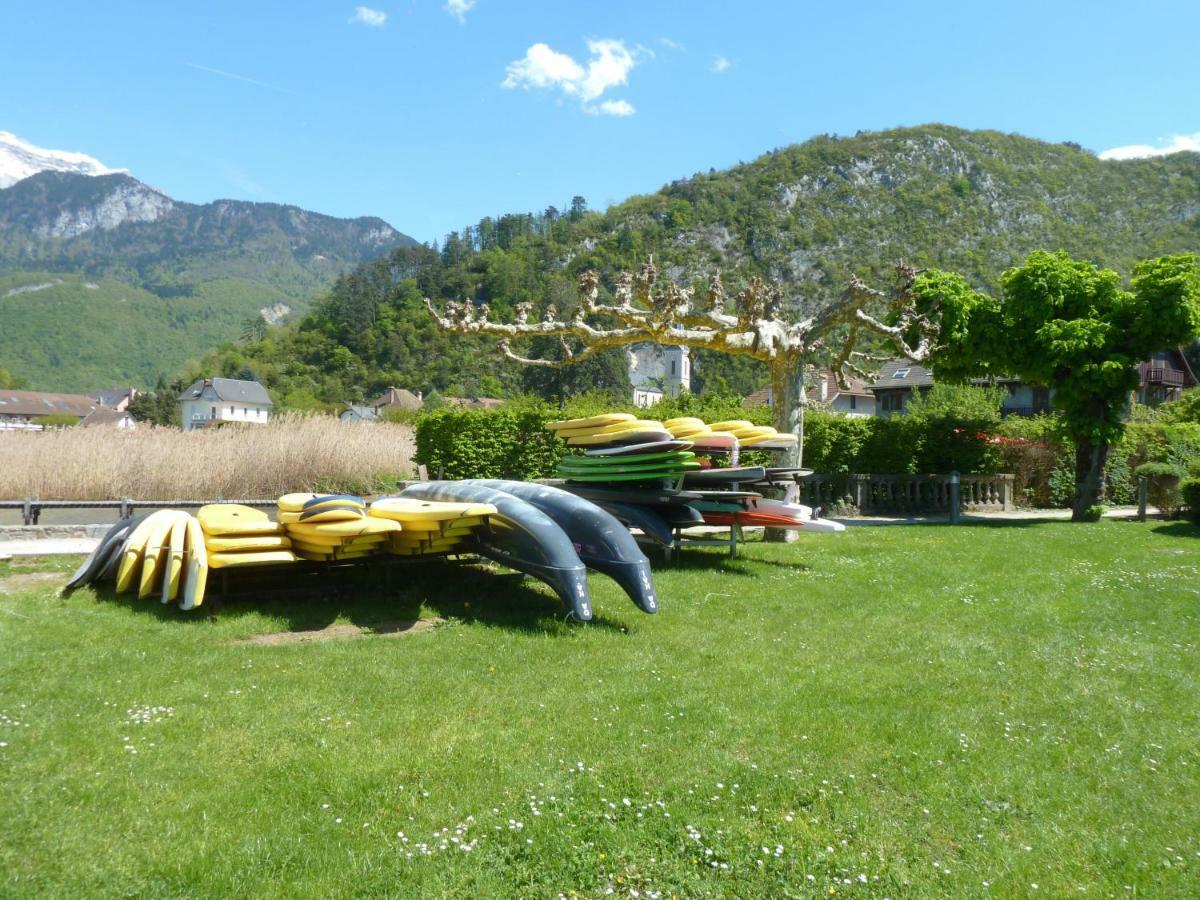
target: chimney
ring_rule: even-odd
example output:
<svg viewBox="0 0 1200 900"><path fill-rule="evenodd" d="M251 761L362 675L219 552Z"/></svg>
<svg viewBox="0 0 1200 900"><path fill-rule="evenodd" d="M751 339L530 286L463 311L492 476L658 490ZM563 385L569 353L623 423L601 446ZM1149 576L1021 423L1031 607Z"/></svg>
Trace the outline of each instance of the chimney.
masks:
<svg viewBox="0 0 1200 900"><path fill-rule="evenodd" d="M417 390L419 391L416 391L416 398L420 401L424 400L423 399L423 393L421 390Z"/></svg>
<svg viewBox="0 0 1200 900"><path fill-rule="evenodd" d="M829 396L829 373L822 372L817 376L818 398L819 402L828 402Z"/></svg>

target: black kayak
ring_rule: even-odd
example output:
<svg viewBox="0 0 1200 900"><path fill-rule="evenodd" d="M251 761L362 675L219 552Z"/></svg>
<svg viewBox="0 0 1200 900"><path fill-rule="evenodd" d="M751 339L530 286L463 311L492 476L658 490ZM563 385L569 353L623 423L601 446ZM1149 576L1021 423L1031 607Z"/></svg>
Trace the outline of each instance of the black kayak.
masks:
<svg viewBox="0 0 1200 900"><path fill-rule="evenodd" d="M560 481L542 481L541 483L560 488L576 495L595 502L607 501L651 505L676 504L699 498L703 495L697 492L666 489L656 486L633 486L621 487Z"/></svg>
<svg viewBox="0 0 1200 900"><path fill-rule="evenodd" d="M504 565L537 578L554 589L570 613L582 621L591 621L592 614L585 567L576 553L571 540L559 525L535 506L511 494L470 482L435 481L414 483L401 492L400 497L449 502L486 503L496 506L498 513L487 518L489 527L477 529L473 536L479 553Z"/></svg>
<svg viewBox="0 0 1200 900"><path fill-rule="evenodd" d="M662 507L612 501L597 501L598 505L628 526L637 528L650 539L663 546L673 546L673 527L659 511Z"/></svg>
<svg viewBox="0 0 1200 900"><path fill-rule="evenodd" d="M752 466L748 467L704 469L684 473L683 478L685 487L733 483L751 483L763 480L766 476L766 470L762 467Z"/></svg>
<svg viewBox="0 0 1200 900"><path fill-rule="evenodd" d="M657 613L658 606L649 562L625 526L612 515L593 503L565 490L541 484L507 480L471 479L464 483L477 484L513 495L535 506L557 523L572 541L579 559L588 567L607 575L617 582L639 608L648 613Z"/></svg>
<svg viewBox="0 0 1200 900"><path fill-rule="evenodd" d="M130 531L134 520L131 516L121 519L110 528L102 538L93 552L76 571L59 593L65 597L78 587L97 581L114 551L114 547L119 548Z"/></svg>

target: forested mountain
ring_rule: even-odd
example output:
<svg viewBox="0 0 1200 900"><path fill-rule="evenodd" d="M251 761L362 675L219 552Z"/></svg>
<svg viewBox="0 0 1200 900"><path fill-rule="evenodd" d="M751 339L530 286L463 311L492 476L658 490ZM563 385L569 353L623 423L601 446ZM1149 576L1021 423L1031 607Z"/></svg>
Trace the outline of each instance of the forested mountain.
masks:
<svg viewBox="0 0 1200 900"><path fill-rule="evenodd" d="M259 329L252 323L264 315L273 322L290 311L304 312L341 272L396 248L416 244L379 218L339 219L284 205L225 200L202 205L179 202L125 174L45 170L0 189L0 365L45 390L87 390L118 383L149 385L220 343Z"/></svg>
<svg viewBox="0 0 1200 900"><path fill-rule="evenodd" d="M608 279L618 269L640 265L650 254L671 276L698 280L719 267L733 288L753 274L781 280L797 313L814 311L838 295L852 273L886 286L898 260L959 270L979 286L993 289L999 274L1036 248L1061 249L1126 272L1141 257L1200 249L1200 154L1186 153L1145 160L1104 161L1075 145L1053 145L1019 136L934 125L844 137L819 137L726 170L697 174L596 214L578 197L567 209L487 218L447 237L439 248L403 248L338 279L329 297L301 321L272 331L264 339L225 347L203 363L209 374L253 374L264 379L287 404L330 404L371 394L388 384L446 392L492 394L532 388L548 395L581 387L623 386L620 354L557 378L504 362L489 343L437 334L419 299L472 298L503 318L520 299L571 308L577 275L593 267ZM697 385L747 391L763 379L751 363L699 354L694 368Z"/></svg>

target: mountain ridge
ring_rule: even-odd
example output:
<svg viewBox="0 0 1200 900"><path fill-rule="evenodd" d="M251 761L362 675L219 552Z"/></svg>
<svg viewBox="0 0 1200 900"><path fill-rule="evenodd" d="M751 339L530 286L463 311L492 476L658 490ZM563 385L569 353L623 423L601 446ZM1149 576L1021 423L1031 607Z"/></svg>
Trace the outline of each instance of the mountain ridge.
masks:
<svg viewBox="0 0 1200 900"><path fill-rule="evenodd" d="M959 271L980 288L994 291L1001 273L1038 248L1060 249L1128 274L1136 260L1167 253L1200 251L1200 154L1184 153L1153 159L1103 162L1075 145L1053 144L993 131L971 131L938 124L839 137L820 136L721 171L694 174L595 213L579 208L489 217L447 237L440 247L398 250L341 277L327 298L299 323L208 356L199 367L209 373L249 372L266 381L280 397L309 405L334 405L391 385L465 395L531 389L550 395L568 390L618 385L616 361L591 373L569 368L551 376L498 359L488 341L435 334L419 298L488 303L494 319L510 318L517 302L532 301L538 310L554 303L562 317L574 309L576 279L584 269L596 269L608 287L617 271L640 267L652 254L661 274L703 289L706 277L719 268L733 290L753 276L780 280L793 315L809 315L839 297L852 275L884 287L891 283L898 261ZM696 351L695 384L747 393L763 384L766 375L750 361Z"/></svg>
<svg viewBox="0 0 1200 900"><path fill-rule="evenodd" d="M306 309L343 272L398 247L413 246L417 242L378 217L337 218L286 204L220 199L201 204L179 201L123 172L113 171L84 155L45 151L53 165L0 188L0 279L8 277L8 292L25 286L29 277L67 276L50 293L21 290L0 297L0 366L44 389L90 390L108 366L112 380L147 386L218 344L239 337L259 317L271 322ZM124 347L102 338L106 359L87 359L44 344L63 340L62 323L85 323L102 330L106 321L120 322L134 334L154 336L154 347L137 340ZM153 321L135 323L119 304L130 302ZM82 279L105 282L103 292L82 288ZM0 151L0 173L13 169ZM73 326L66 332L87 341ZM93 162L104 171L86 172Z"/></svg>

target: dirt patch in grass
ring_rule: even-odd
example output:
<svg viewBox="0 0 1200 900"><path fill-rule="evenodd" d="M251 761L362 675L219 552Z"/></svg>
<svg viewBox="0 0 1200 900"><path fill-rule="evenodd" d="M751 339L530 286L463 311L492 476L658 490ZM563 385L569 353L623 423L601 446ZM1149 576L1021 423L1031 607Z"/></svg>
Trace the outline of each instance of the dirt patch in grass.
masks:
<svg viewBox="0 0 1200 900"><path fill-rule="evenodd" d="M322 629L265 633L231 642L237 645L262 645L266 646L304 643L336 639L367 636L395 637L428 632L444 623L444 619L436 617L427 619L391 621L362 626L348 623L335 624Z"/></svg>
<svg viewBox="0 0 1200 900"><path fill-rule="evenodd" d="M0 577L0 594L14 594L21 591L32 589L50 582L65 582L66 580L61 573L53 572L17 572Z"/></svg>

